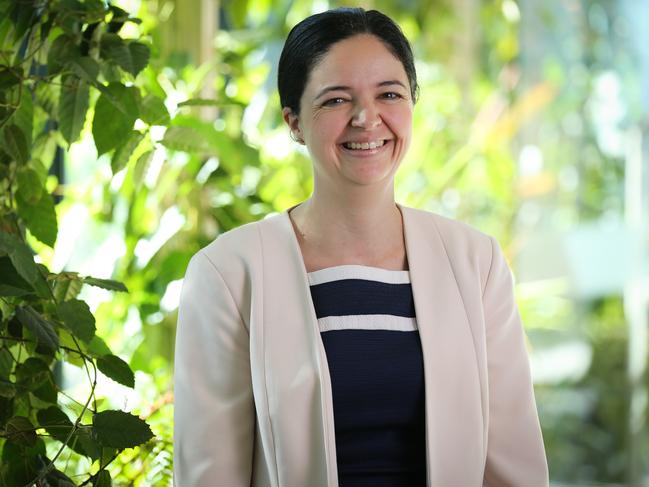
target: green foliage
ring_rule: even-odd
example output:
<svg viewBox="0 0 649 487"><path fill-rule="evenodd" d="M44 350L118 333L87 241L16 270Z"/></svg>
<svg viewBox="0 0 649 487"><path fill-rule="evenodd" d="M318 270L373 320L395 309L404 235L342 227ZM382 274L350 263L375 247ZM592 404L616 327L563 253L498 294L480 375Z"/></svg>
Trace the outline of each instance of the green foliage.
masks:
<svg viewBox="0 0 649 487"><path fill-rule="evenodd" d="M57 143L72 144L82 137L89 114L93 114L92 129L98 154L113 151L129 135L137 118L149 125L169 124L170 118L162 99L133 85L134 79L149 63L150 49L145 40L125 38L118 33L125 22L138 23L123 10L96 0L84 1L20 2L0 0L0 143L0 443L2 450L0 473L4 485L112 485L112 477L106 469L125 449L145 444L154 437L147 422L128 412L103 408L97 398L97 371L132 389L136 383L130 365L119 357L96 334L96 320L88 304L79 296L85 285L126 293L126 285L115 280L83 277L74 272L52 272L35 258L33 248L54 248L59 231L56 207L46 175ZM83 401L76 401L67 389L61 371L66 365L83 369L88 380ZM116 170L128 164L127 157L119 155Z"/></svg>

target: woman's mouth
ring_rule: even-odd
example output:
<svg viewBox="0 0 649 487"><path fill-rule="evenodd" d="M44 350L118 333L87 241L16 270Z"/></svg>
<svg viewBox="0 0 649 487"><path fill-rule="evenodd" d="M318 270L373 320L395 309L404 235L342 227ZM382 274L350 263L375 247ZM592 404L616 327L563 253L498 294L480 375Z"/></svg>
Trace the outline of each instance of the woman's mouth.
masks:
<svg viewBox="0 0 649 487"><path fill-rule="evenodd" d="M369 151L380 148L385 145L387 141L384 139L379 139L379 140L364 142L351 142L353 141L343 143L342 145L345 149L353 151Z"/></svg>

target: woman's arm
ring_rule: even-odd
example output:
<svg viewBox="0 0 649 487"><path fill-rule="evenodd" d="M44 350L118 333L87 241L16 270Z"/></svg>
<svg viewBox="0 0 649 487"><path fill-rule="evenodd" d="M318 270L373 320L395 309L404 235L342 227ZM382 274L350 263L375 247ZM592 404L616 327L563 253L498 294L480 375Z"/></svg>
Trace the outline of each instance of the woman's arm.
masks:
<svg viewBox="0 0 649 487"><path fill-rule="evenodd" d="M492 238L492 260L483 295L483 301L486 324L487 358L489 393L489 424L487 444L487 456L483 485L491 487L546 487L549 483L547 465L533 390L523 328L514 297L512 275L497 242Z"/></svg>
<svg viewBox="0 0 649 487"><path fill-rule="evenodd" d="M191 259L186 274L181 297L176 338L175 366L174 459L174 482L178 487L250 486L255 419L252 392L249 353L249 334L227 284L215 266L202 251Z"/></svg>

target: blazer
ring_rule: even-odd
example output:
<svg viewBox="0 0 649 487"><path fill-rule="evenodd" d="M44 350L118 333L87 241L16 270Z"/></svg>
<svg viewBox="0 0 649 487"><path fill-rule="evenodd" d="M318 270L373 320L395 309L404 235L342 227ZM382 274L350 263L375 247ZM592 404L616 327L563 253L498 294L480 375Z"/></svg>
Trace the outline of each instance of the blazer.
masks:
<svg viewBox="0 0 649 487"><path fill-rule="evenodd" d="M320 336L301 252L287 211L225 233L192 257L186 273L179 308L175 361L174 462L175 484L180 487L338 487L332 395L326 356ZM531 379L524 334L514 297L511 273L496 240L466 225L425 211L399 206L403 216L406 250L424 362L425 384L427 487L544 487L548 485L548 471Z"/></svg>

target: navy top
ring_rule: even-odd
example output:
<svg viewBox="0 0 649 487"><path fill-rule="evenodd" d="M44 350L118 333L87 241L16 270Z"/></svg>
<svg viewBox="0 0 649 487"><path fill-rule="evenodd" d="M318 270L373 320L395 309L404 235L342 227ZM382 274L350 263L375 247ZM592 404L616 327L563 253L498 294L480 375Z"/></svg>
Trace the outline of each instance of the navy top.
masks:
<svg viewBox="0 0 649 487"><path fill-rule="evenodd" d="M408 271L395 271L359 265L345 265L322 269L308 274L311 293L331 376L339 485L343 487L422 487L426 485L424 374L422 353Z"/></svg>

